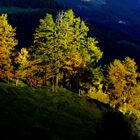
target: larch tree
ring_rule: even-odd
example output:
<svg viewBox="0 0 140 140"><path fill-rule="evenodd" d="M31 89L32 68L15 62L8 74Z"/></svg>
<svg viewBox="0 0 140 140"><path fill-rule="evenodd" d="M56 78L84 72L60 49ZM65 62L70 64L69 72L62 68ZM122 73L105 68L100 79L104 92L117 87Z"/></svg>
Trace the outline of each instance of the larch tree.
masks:
<svg viewBox="0 0 140 140"><path fill-rule="evenodd" d="M15 76L17 80L16 81L16 86L18 86L19 80L25 81L27 78L28 74L29 60L29 56L28 52L26 48L22 48L21 51L22 52L19 52L17 57L16 57L15 61L18 66L18 68L15 73Z"/></svg>
<svg viewBox="0 0 140 140"><path fill-rule="evenodd" d="M39 70L43 68L42 67L40 64L40 59L39 61L37 60L32 60L30 56L29 52L26 48L22 48L21 51L20 51L15 59L16 67L15 74L16 82L16 86L18 86L19 82L22 81L30 86L37 86L37 85L42 83L42 82L41 78L37 76Z"/></svg>
<svg viewBox="0 0 140 140"><path fill-rule="evenodd" d="M15 50L15 46L19 43L18 42L15 38L16 34L16 30L9 24L7 18L7 14L2 14L0 17L0 79L6 79L4 78L8 79L12 78L14 76L13 72L12 59L13 51Z"/></svg>
<svg viewBox="0 0 140 140"><path fill-rule="evenodd" d="M119 108L127 104L128 104L134 107L138 106L136 101L140 96L140 92L139 94L140 88L140 84L138 80L138 75L136 62L132 59L128 57L126 57L125 60L121 61L122 60L114 60L114 62L110 64L108 68L108 72L106 82L106 92L109 96L111 101L111 104L115 106L117 108Z"/></svg>

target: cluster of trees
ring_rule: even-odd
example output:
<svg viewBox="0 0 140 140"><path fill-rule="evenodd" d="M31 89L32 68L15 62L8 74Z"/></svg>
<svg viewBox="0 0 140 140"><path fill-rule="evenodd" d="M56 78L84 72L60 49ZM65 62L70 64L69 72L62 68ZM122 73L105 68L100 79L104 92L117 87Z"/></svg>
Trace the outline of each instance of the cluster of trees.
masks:
<svg viewBox="0 0 140 140"><path fill-rule="evenodd" d="M134 60L128 57L123 60L116 60L104 68L99 65L99 61L102 57L103 53L98 46L98 43L95 38L88 36L89 29L86 25L84 21L79 18L75 17L75 16L72 10L67 10L69 11L59 13L56 18L53 18L51 14L46 14L45 19L40 19L39 26L37 27L33 36L34 38L32 46L29 48L22 48L19 52L17 47L18 42L16 36L16 31L8 22L6 13L0 16L0 80L14 81L15 79L15 83L18 87L19 81L22 81L30 86L51 86L53 91L57 90L58 87L63 87L78 93L87 93L95 95L99 94L102 96L107 95L111 104L117 108L128 104L136 109L140 109L139 103L140 89L140 77L137 66Z"/></svg>

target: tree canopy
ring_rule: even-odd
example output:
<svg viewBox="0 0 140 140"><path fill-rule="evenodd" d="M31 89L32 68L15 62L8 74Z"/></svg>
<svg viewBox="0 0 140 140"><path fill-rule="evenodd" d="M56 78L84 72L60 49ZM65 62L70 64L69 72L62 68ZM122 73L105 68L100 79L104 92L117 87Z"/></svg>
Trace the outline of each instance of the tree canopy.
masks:
<svg viewBox="0 0 140 140"><path fill-rule="evenodd" d="M125 104L127 104L131 105L136 108L138 107L138 103L137 105L136 100L138 101L140 96L139 92L140 88L140 84L138 78L139 78L139 74L137 70L137 66L135 61L132 59L128 57L126 57L123 61L115 59L114 62L110 64L108 68L108 72L106 84L106 91L109 96L111 101L115 106L119 108Z"/></svg>
<svg viewBox="0 0 140 140"><path fill-rule="evenodd" d="M8 79L12 77L13 77L13 70L12 59L13 51L15 50L15 46L16 46L18 42L15 38L16 36L16 32L14 31L16 31L8 22L7 18L7 14L2 14L0 17L0 79L8 78Z"/></svg>
<svg viewBox="0 0 140 140"><path fill-rule="evenodd" d="M40 70L41 72L42 70L45 78L48 73L48 71L49 71L51 75L47 75L49 77L53 78L55 86L58 86L60 77L67 78L68 78L69 83L67 83L73 85L70 83L70 79L74 80L76 78L76 82L78 82L78 86L80 86L80 81L79 76L82 71L84 71L87 66L94 67L95 64L100 60L102 56L102 52L101 51L97 46L97 41L94 39L96 38L88 37L88 33L89 29L86 25L84 21L79 18L75 17L75 16L72 10L69 10L65 12L60 12L57 16L55 20L53 19L52 15L48 14L44 17L46 18L40 20L40 24L36 31L34 35L34 41L32 49L32 56L36 59L40 60L42 67Z"/></svg>

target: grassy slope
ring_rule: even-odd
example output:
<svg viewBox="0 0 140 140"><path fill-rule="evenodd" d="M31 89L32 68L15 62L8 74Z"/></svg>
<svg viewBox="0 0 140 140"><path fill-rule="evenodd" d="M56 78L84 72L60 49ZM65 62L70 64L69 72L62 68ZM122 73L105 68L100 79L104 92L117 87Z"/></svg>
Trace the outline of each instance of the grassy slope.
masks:
<svg viewBox="0 0 140 140"><path fill-rule="evenodd" d="M98 102L91 100L86 99L70 92L65 90L61 90L56 93L51 93L47 88L41 89L36 89L25 87L16 87L1 83L0 84L0 119L1 137L3 136L6 138L18 137L19 138L31 138L55 140L72 140L70 139L77 140L103 139L105 138L109 140L116 140L122 138L129 140L131 134L131 130L128 125L124 120L122 114L118 113L114 113L102 104Z"/></svg>

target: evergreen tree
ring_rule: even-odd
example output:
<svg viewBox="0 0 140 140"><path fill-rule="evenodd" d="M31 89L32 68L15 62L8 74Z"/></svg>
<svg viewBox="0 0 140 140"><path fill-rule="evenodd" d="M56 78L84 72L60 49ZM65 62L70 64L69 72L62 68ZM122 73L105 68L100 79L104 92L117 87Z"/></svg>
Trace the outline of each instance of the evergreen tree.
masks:
<svg viewBox="0 0 140 140"><path fill-rule="evenodd" d="M52 65L54 57L54 53L56 53L54 47L55 31L55 24L51 14L47 14L44 19L42 19L40 20L40 24L38 28L36 30L34 36L34 43L32 49L31 48L32 54L32 59L34 59L38 60L37 66L38 65L40 65L38 70L40 74L43 78L43 85L46 85L46 75L47 77L49 73L49 69L53 68L53 65ZM51 78L52 73L51 75L49 75Z"/></svg>
<svg viewBox="0 0 140 140"><path fill-rule="evenodd" d="M63 70L69 75L70 79L70 85L72 89L75 88L77 92L79 89L79 88L83 87L83 83L81 83L82 79L85 79L83 75L85 71L88 67L88 71L92 72L91 71L92 67L94 69L96 63L100 60L102 56L102 52L100 50L97 46L97 42L94 38L90 37L88 37L88 33L89 29L86 25L84 21L79 18L76 18L72 10L67 10L69 11L65 12L63 20L65 31L67 31L66 34L67 39L64 40L68 43L66 44L68 44L66 49L67 51L65 56ZM91 79L94 78L93 74ZM87 82L90 83L90 81Z"/></svg>
<svg viewBox="0 0 140 140"><path fill-rule="evenodd" d="M69 81L69 86L72 89L76 88L77 91L80 87L80 76L81 74L87 66L94 67L97 62L99 61L102 56L102 52L100 50L97 46L97 42L94 38L90 37L88 37L88 33L89 29L86 25L84 21L79 18L76 18L72 10L69 10L65 12L60 12L57 16L55 22L53 19L51 15L47 14L45 18L41 20L40 19L40 24L38 28L37 27L36 32L34 35L34 43L32 48L33 50L33 55L35 59L39 59L41 63L41 67L42 66L46 68L42 68L42 74L43 72L45 77L48 76L43 80L45 81L50 77L51 77L53 85L58 86L59 81L63 79L63 86L65 86L66 80Z"/></svg>

